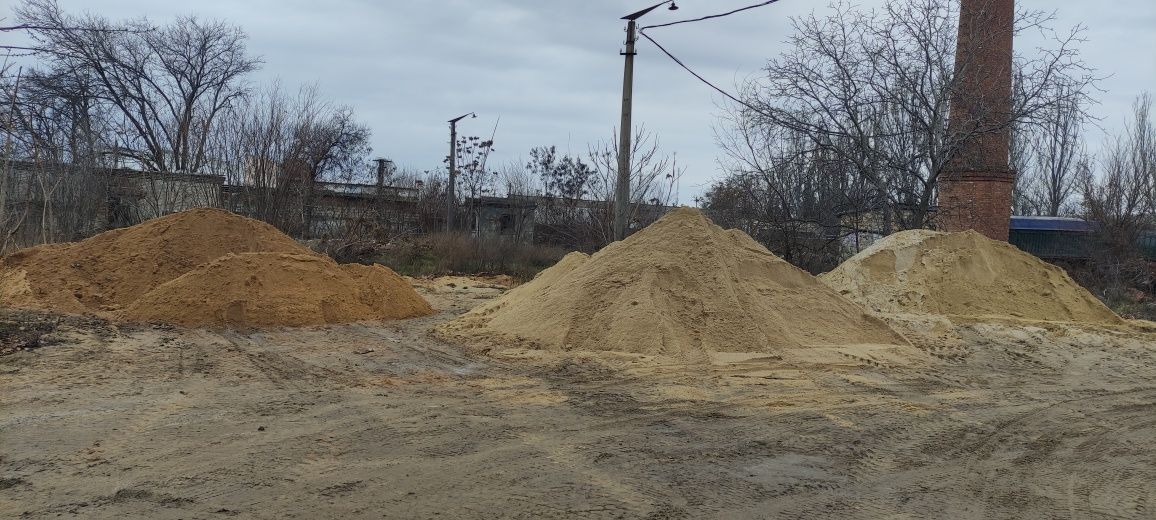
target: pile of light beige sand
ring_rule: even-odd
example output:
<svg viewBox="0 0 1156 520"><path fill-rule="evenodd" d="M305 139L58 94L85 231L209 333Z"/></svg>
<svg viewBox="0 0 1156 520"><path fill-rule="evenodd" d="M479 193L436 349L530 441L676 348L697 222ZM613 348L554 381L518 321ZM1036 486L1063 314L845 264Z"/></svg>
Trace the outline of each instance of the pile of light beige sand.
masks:
<svg viewBox="0 0 1156 520"><path fill-rule="evenodd" d="M906 340L884 323L808 274L782 260L742 232L718 228L696 209L678 208L645 229L590 256L573 252L531 281L439 328L439 333L453 338L520 344L547 350L607 350L666 356L687 361L704 361L713 352L774 352L791 347L866 344L907 344Z"/></svg>
<svg viewBox="0 0 1156 520"><path fill-rule="evenodd" d="M191 326L296 326L407 318L431 314L433 310L402 277L381 265L339 265L327 256L314 253L268 224L216 209L195 209L155 219L135 226L109 231L80 242L37 246L0 258L0 304L7 306L91 314L124 321L155 321Z"/></svg>
<svg viewBox="0 0 1156 520"><path fill-rule="evenodd" d="M974 231L946 233L923 230L910 230L888 236L848 260L832 271L819 276L822 281L843 295L876 312L890 314L930 314L1024 320L1120 324L1123 320L1077 283L1062 269L1047 263L1005 242L990 239Z"/></svg>

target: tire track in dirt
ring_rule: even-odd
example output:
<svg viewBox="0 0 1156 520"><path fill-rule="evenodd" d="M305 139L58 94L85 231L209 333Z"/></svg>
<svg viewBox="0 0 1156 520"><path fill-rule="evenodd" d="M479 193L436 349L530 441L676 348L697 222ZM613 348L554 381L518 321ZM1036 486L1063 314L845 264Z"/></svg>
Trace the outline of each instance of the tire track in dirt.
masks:
<svg viewBox="0 0 1156 520"><path fill-rule="evenodd" d="M365 382L363 377L352 373L335 370L307 362L291 354L274 352L267 346L259 344L259 340L233 332L222 333L224 338L272 383L280 388L292 388L298 390L360 386Z"/></svg>
<svg viewBox="0 0 1156 520"><path fill-rule="evenodd" d="M1156 470L1151 455L1156 452L1156 387L1143 387L1063 400L1040 406L1002 422L980 442L960 449L964 464L958 479L989 513L1005 514L1009 507L1039 502L1041 496L1050 498L1052 513L1067 515L1075 513L1076 517L1143 518L1147 511L1149 497L1156 493ZM988 462L1000 462L1001 472L995 473L982 469ZM1111 490L1109 500L1096 502L1097 491ZM1131 401L1139 400L1138 404L1100 403L1107 399ZM1114 465L1105 467L1102 463L1104 457L1112 457Z"/></svg>

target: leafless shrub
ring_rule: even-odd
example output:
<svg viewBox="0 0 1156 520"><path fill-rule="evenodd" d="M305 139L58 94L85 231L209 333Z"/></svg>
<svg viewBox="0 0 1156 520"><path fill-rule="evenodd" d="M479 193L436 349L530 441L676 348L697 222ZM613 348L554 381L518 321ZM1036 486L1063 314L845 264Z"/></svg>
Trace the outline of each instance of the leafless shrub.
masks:
<svg viewBox="0 0 1156 520"><path fill-rule="evenodd" d="M360 259L364 261L375 261L388 266L403 274L415 276L458 273L475 274L506 274L523 281L531 278L538 272L555 263L569 251L565 249L552 246L537 245L498 238L480 239L467 234L438 232L428 235L407 237L384 246L371 257Z"/></svg>
<svg viewBox="0 0 1156 520"><path fill-rule="evenodd" d="M834 267L840 257L843 239L855 242L860 233L880 234L879 223L871 217L883 212L868 212L861 178L851 175L851 167L828 150L811 148L806 136L787 128L745 124L740 121L733 125L733 131L719 134L718 142L726 154L723 163L730 174L710 188L701 202L703 206L719 224L740 229L765 244L780 256L796 265L813 272L820 272Z"/></svg>
<svg viewBox="0 0 1156 520"><path fill-rule="evenodd" d="M1013 168L1017 174L1017 210L1019 214L1052 216L1071 215L1077 213L1078 205L1073 197L1079 194L1079 179L1090 171L1092 159L1086 150L1083 141L1083 126L1088 116L1078 104L1083 101L1080 97L1066 94L1070 86L1061 84L1052 87L1060 91L1048 94L1057 101L1035 113L1035 124L1017 123L1013 125L1012 148Z"/></svg>
<svg viewBox="0 0 1156 520"><path fill-rule="evenodd" d="M1137 247L1144 235L1156 229L1153 212L1156 208L1156 194L1154 188L1156 177L1156 133L1151 113L1152 97L1146 92L1135 101L1131 126L1124 134L1107 143L1098 164L1098 173L1087 172L1081 180L1084 218L1098 225L1099 254L1091 262L1101 293L1109 298L1120 298L1129 288L1140 287L1152 291L1153 272Z"/></svg>

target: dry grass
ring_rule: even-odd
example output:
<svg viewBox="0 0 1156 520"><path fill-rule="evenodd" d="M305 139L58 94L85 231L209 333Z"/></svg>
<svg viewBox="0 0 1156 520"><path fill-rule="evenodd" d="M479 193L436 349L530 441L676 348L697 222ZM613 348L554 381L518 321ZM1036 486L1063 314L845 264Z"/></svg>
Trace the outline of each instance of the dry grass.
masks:
<svg viewBox="0 0 1156 520"><path fill-rule="evenodd" d="M399 241L381 248L370 257L360 260L381 263L404 275L415 276L454 274L506 274L520 281L528 280L540 271L554 264L569 251L558 247L527 244L500 238L479 239L462 233L436 233Z"/></svg>

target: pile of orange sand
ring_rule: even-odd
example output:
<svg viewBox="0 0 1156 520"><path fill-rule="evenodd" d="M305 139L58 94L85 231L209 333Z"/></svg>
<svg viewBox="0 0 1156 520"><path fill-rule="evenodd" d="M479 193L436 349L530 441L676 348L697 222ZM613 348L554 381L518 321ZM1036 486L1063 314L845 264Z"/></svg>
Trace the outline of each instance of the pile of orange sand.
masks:
<svg viewBox="0 0 1156 520"><path fill-rule="evenodd" d="M412 287L392 271L380 266L343 266L300 245L270 225L221 210L197 209L157 218L136 226L106 232L81 242L33 247L0 259L0 305L78 313L90 313L115 319L169 322L186 325L308 325L411 317L433 313Z"/></svg>
<svg viewBox="0 0 1156 520"><path fill-rule="evenodd" d="M315 255L280 253L242 253L226 255L159 286L128 306L120 315L131 321L157 321L191 326L206 324L277 325L294 326L414 317L431 313L430 307L398 274L383 266L338 265L328 258Z"/></svg>
<svg viewBox="0 0 1156 520"><path fill-rule="evenodd" d="M1009 318L1038 321L1066 321L1104 323L1121 323L1121 319L1086 290L1071 279L1064 270L1043 261L1005 242L993 240L973 231L946 233L923 230L911 230L894 234L881 240L820 277L822 281L845 296L877 312L896 314L906 313Z"/></svg>
<svg viewBox="0 0 1156 520"><path fill-rule="evenodd" d="M779 349L811 345L906 344L900 335L805 272L786 263L742 232L722 230L695 209L680 208L625 240L610 245L591 256L573 253L525 284L443 326L438 332L449 337L515 343L548 350L604 350L668 356L687 361L705 361L712 352L773 353Z"/></svg>

